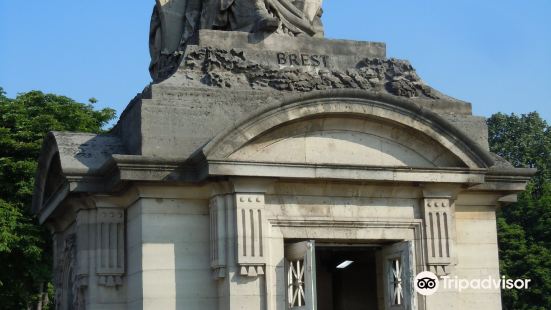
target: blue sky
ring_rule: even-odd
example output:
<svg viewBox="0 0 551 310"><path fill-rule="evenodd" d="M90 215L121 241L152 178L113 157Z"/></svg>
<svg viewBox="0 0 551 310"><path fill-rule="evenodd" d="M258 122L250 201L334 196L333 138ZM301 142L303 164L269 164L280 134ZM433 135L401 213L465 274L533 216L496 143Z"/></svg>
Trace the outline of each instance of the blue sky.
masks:
<svg viewBox="0 0 551 310"><path fill-rule="evenodd" d="M460 0L456 1L428 0L324 0L324 21L327 38L332 38L387 42L388 56L409 60L428 84L449 95L473 103L474 114L488 116L496 112L521 113L536 111L551 122L551 0ZM0 84L10 96L34 89L65 95L85 103L90 96L98 99L97 107L113 107L120 113L129 101L149 83L148 64L148 32L153 0L88 0L84 1L52 0L0 0Z"/></svg>

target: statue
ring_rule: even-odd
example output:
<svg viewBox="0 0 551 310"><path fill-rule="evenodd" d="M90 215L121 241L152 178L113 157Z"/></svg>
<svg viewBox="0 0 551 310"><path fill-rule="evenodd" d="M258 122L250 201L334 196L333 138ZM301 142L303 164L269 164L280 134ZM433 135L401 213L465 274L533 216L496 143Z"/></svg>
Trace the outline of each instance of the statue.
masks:
<svg viewBox="0 0 551 310"><path fill-rule="evenodd" d="M309 1L304 0L300 1L291 2L291 0L221 0L222 4L219 16L221 16L220 24L215 23L214 27L220 27L225 28L224 25L230 25L229 30L251 32L276 32L279 28L281 32L294 35L306 34L312 36L316 35L316 31L314 28L314 20L318 12L321 8L321 0Z"/></svg>
<svg viewBox="0 0 551 310"><path fill-rule="evenodd" d="M209 29L258 33L280 33L294 37L300 36L323 37L323 27L321 23L322 8L321 8L322 0L156 0L156 5L152 14L150 33L150 52L151 56L150 73L154 80L158 80L164 76L162 70L170 70L170 66L174 66L178 57L175 53L185 50L186 45L192 42L199 29Z"/></svg>

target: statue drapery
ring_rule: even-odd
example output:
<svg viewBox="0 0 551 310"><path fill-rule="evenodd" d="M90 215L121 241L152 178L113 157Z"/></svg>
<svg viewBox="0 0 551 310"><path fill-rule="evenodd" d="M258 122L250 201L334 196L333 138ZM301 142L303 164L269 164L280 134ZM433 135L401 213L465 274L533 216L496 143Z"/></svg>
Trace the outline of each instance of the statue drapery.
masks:
<svg viewBox="0 0 551 310"><path fill-rule="evenodd" d="M150 71L153 78L157 79L159 75L159 69L165 67L164 63L173 62L174 52L182 51L199 29L212 29L234 31L269 33L275 32L295 36L305 35L315 37L323 37L323 28L320 20L322 12L321 5L323 0L157 0L151 20L150 37L150 48L151 58Z"/></svg>
<svg viewBox="0 0 551 310"><path fill-rule="evenodd" d="M269 30L276 32L287 33L294 35L306 34L314 37L319 31L319 18L321 14L321 8L322 0L187 0L186 15L189 24L197 25L201 29L215 29L239 31L263 31L266 29L255 29L255 24L264 18L273 18L280 23L277 28Z"/></svg>

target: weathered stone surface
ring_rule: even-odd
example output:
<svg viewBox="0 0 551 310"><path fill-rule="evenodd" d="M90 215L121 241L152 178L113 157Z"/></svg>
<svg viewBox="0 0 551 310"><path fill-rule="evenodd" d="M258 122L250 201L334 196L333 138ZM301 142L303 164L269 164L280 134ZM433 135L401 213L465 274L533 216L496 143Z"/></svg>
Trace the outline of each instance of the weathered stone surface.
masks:
<svg viewBox="0 0 551 310"><path fill-rule="evenodd" d="M313 61L325 68L344 70L355 67L361 61L366 58L386 58L386 47L384 43L326 39L306 37L299 37L290 39L284 35L255 33L218 31L210 30L199 30L197 42L187 45L186 49L164 54L159 60L160 64L155 76L155 81L160 81L169 78L178 79L176 72L185 55L200 48L212 48L224 50L234 49L246 52L247 60L263 65L279 67L293 66L291 56L300 61L297 66L315 67ZM307 63L302 64L302 57L306 57ZM317 58L312 61L307 61L313 57ZM282 63L282 54L286 61Z"/></svg>
<svg viewBox="0 0 551 310"><path fill-rule="evenodd" d="M114 130L114 134L120 135L129 154L178 158L187 157L196 151L219 133L229 129L256 112L289 98L297 97L296 92L280 91L267 87L256 89L221 88L203 85L199 87L183 88L163 83L151 86L146 93L148 97L156 99L137 99L126 109ZM468 129L470 122L478 124L479 119L468 115L470 107L465 105L458 101L452 101L429 99L420 99L419 107L426 106L439 112L445 111L447 106L457 113L465 126L462 130ZM319 91L301 93L300 96L308 96ZM395 97L384 92L389 99ZM406 101L410 99L395 96ZM325 93L338 90L326 90ZM366 95L373 94L366 91Z"/></svg>
<svg viewBox="0 0 551 310"><path fill-rule="evenodd" d="M117 135L100 135L85 133L51 132L45 137L38 163L41 171L36 175L32 209L37 210L58 192L67 186L69 175L73 179L81 179L85 177L94 177L102 173L102 169L107 162L111 160L113 154L126 154L126 149ZM69 184L69 188L75 188L77 184ZM86 186L81 185L81 189Z"/></svg>
<svg viewBox="0 0 551 310"><path fill-rule="evenodd" d="M284 35L276 34L263 34L240 32L224 32L213 30L200 30L198 34L198 41L196 45L200 47L207 47L223 49L246 49L259 51L294 52L322 55L341 55L365 57L378 58L386 58L386 44L381 42L371 42L347 40L315 38L306 36L302 37L297 37L290 39Z"/></svg>
<svg viewBox="0 0 551 310"><path fill-rule="evenodd" d="M126 152L119 138L114 135L100 135L85 133L51 132L48 138L51 142L56 144L60 157L60 161L62 173L72 173L91 174L98 173L99 169L110 159L112 154L125 154Z"/></svg>
<svg viewBox="0 0 551 310"><path fill-rule="evenodd" d="M114 130L116 134L120 136L130 154L135 154L151 156L179 158L187 157L219 133L228 128L236 125L247 114L258 109L267 104L269 95L263 92L255 91L242 91L232 90L231 94L221 89L213 88L206 93L206 88L193 88L183 90L179 88L162 88L152 87L153 99L138 99L128 106Z"/></svg>
<svg viewBox="0 0 551 310"><path fill-rule="evenodd" d="M156 81L173 63L170 58L185 50L188 44L192 43L200 29L214 29L232 31L250 32L260 34L280 33L289 37L304 36L323 37L324 33L321 18L323 12L321 6L323 0L211 0L207 1L193 0L160 0L155 4L150 25L149 44L151 57L150 70L151 75Z"/></svg>
<svg viewBox="0 0 551 310"><path fill-rule="evenodd" d="M227 50L211 48L203 48L189 52L185 57L183 65L183 73L190 84L195 86L197 82L204 85L222 88L272 88L276 90L285 91L307 92L315 90L340 89L360 89L378 92L387 92L394 95L410 98L417 97L435 99L439 98L436 92L422 82L411 65L407 61L392 59L366 58L359 62L355 68L351 68L344 71L328 68L327 59L323 56L301 54L299 59L292 57L290 63L294 66L282 67L263 65L247 59L246 52L235 49Z"/></svg>
<svg viewBox="0 0 551 310"><path fill-rule="evenodd" d="M445 119L458 128L459 128L464 132L472 139L478 143L482 148L489 150L488 137L488 130L485 117L469 115L462 115L457 113L453 113L447 112L441 114Z"/></svg>
<svg viewBox="0 0 551 310"><path fill-rule="evenodd" d="M483 119L472 116L471 104L447 96L426 85L407 61L386 58L385 44L381 43L321 39L306 37L289 38L278 34L266 35L232 31L199 30L196 45L189 45L186 51L174 55L171 67L164 72L164 80L151 85L127 107L114 131L122 140L130 153L152 156L185 157L190 155L220 132L232 127L242 120L272 103L298 95L322 91L357 90L411 100L420 107L438 113L487 149L487 133Z"/></svg>

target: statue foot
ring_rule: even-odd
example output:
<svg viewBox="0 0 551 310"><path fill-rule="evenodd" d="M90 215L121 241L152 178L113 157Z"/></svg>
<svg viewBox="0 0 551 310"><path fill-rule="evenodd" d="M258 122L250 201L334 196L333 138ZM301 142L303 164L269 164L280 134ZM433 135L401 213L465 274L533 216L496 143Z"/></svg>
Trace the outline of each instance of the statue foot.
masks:
<svg viewBox="0 0 551 310"><path fill-rule="evenodd" d="M271 17L266 17L259 19L256 23L253 29L253 32L275 32L279 27L279 21L277 18Z"/></svg>

